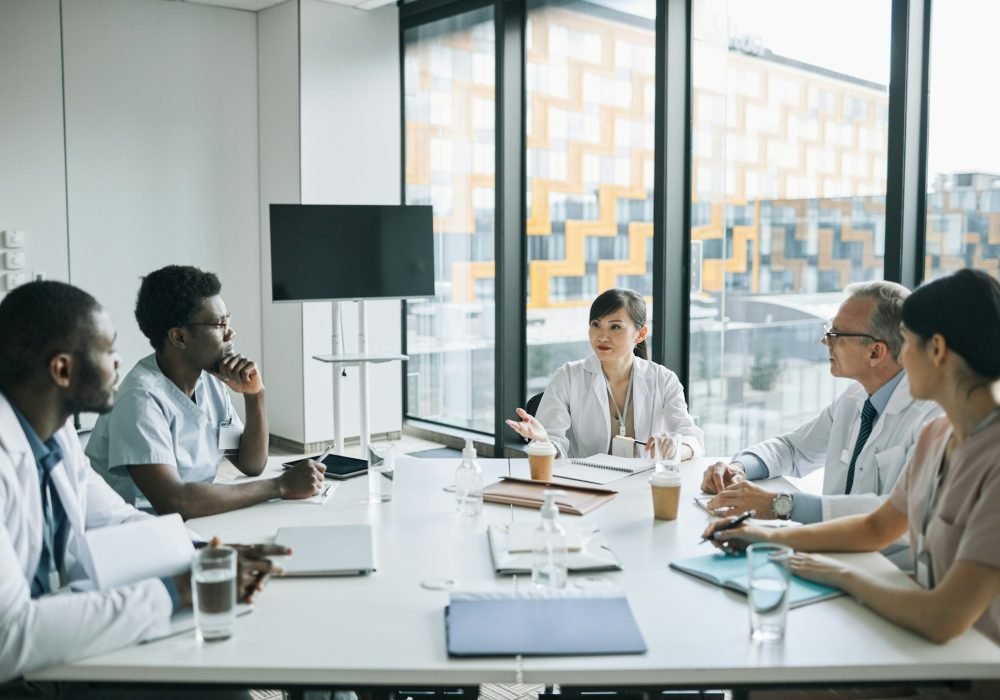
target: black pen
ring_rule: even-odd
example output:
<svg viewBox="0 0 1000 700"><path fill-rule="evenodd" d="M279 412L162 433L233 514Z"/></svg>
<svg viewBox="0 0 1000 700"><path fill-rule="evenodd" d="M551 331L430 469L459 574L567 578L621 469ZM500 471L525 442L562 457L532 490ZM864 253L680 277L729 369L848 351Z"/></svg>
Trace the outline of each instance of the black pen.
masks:
<svg viewBox="0 0 1000 700"><path fill-rule="evenodd" d="M700 544L714 540L716 534L722 531L732 529L738 527L757 514L753 508L743 513L734 520L720 527L714 531L710 537L706 537L701 540Z"/></svg>

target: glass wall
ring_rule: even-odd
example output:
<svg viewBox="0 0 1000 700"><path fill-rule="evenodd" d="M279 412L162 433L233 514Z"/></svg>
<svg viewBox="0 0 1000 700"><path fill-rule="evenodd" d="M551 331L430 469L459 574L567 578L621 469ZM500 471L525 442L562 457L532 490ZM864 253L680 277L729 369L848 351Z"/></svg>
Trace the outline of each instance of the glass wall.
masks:
<svg viewBox="0 0 1000 700"><path fill-rule="evenodd" d="M492 433L494 413L494 309L495 35L492 7L408 29L404 36L405 196L406 204L431 204L434 212L436 298L407 304L407 416Z"/></svg>
<svg viewBox="0 0 1000 700"><path fill-rule="evenodd" d="M993 0L951 0L933 3L931 43L927 181L928 185L925 258L925 278L932 279L964 267L987 270L997 277L1000 272L1000 142L991 136L996 129L996 116L1000 111L1000 94L975 78L978 73L995 65L991 47L1000 19L1000 5Z"/></svg>
<svg viewBox="0 0 1000 700"><path fill-rule="evenodd" d="M692 279L689 402L705 431L708 455L730 455L743 446L800 425L829 403L845 384L829 375L826 349L819 341L824 323L834 315L849 282L883 278L890 40L891 0L843 0L837 3L799 0L694 0L692 24Z"/></svg>
<svg viewBox="0 0 1000 700"><path fill-rule="evenodd" d="M525 65L527 250L527 397L544 390L553 372L563 363L591 354L587 338L589 305L600 292L613 287L627 287L642 293L653 304L652 269L655 76L655 0L606 0L600 3L560 0L528 4Z"/></svg>

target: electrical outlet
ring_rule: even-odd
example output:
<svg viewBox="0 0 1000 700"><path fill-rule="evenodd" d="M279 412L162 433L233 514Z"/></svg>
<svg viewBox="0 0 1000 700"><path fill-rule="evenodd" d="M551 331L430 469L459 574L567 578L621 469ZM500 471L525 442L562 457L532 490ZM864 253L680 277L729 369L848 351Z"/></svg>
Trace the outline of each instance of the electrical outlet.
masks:
<svg viewBox="0 0 1000 700"><path fill-rule="evenodd" d="M23 247L25 236L24 232L20 230L11 230L13 229L4 231L3 238L4 247L9 248L18 248Z"/></svg>
<svg viewBox="0 0 1000 700"><path fill-rule="evenodd" d="M17 250L17 251L12 250L5 253L5 267L9 270L19 270L24 268L25 264L25 253L22 251Z"/></svg>
<svg viewBox="0 0 1000 700"><path fill-rule="evenodd" d="M8 272L5 276L5 287L6 291L11 291L24 284L29 281L29 276L27 272L20 271L18 272Z"/></svg>

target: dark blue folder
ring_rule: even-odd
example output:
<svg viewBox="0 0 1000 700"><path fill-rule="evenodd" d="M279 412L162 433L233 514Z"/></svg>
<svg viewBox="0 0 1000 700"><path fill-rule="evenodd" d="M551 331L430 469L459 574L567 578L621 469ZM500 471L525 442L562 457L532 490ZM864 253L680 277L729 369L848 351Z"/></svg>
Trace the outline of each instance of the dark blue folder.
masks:
<svg viewBox="0 0 1000 700"><path fill-rule="evenodd" d="M645 653L647 649L625 595L593 597L454 593L445 611L447 644L449 656L550 656L573 655L635 654Z"/></svg>

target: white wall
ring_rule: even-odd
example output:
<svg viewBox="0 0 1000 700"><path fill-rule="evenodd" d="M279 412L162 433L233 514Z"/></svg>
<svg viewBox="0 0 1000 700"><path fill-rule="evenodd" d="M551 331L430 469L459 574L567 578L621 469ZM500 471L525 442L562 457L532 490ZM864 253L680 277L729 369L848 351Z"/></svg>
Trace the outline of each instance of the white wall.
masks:
<svg viewBox="0 0 1000 700"><path fill-rule="evenodd" d="M391 5L368 13L318 0L301 0L301 66L302 202L309 204L399 204L401 187L400 88L397 8ZM370 432L377 433L401 430L402 396L401 373L399 362L369 365ZM400 301L368 302L368 352L400 352ZM305 364L305 387L315 387L318 393L307 398L306 435L328 435L333 421L332 401L321 399L324 388L330 386L331 367L312 361ZM304 347L306 357L331 352L328 304L308 304L305 309ZM359 369L349 368L343 386L344 435L359 435ZM357 352L357 315L353 304L342 303L346 352Z"/></svg>
<svg viewBox="0 0 1000 700"><path fill-rule="evenodd" d="M281 365L289 382L277 396L273 390L269 394L272 433L303 443L326 442L333 438L332 367L312 359L313 355L331 353L331 304L270 305L269 234L266 206L280 202L356 204L399 203L401 173L398 30L398 12L394 6L367 13L317 0L290 1L259 13L261 160L261 252L264 263L264 323L265 363ZM399 362L370 366L371 433L401 430L401 373ZM398 352L401 345L399 301L369 302L369 352ZM359 370L350 367L343 385L343 424L346 437L359 435ZM345 303L343 312L346 352L357 352L357 320L355 306ZM297 162L289 162L289 151L296 145ZM287 415L275 415L275 405ZM299 373L297 385L290 381Z"/></svg>
<svg viewBox="0 0 1000 700"><path fill-rule="evenodd" d="M263 364L267 372L269 426L272 433L301 443L305 442L305 403L303 381L303 367L306 361L302 351L302 306L297 304L271 304L269 203L300 203L300 170L298 0L288 1L258 13L260 196L260 249L263 283L261 293L263 328Z"/></svg>
<svg viewBox="0 0 1000 700"><path fill-rule="evenodd" d="M63 3L69 230L71 281L94 293L109 310L120 334L118 346L126 369L152 350L134 322L134 302L141 275L167 264L190 264L218 273L223 285L223 296L232 315L238 351L259 359L261 348L257 125L257 19L254 13L162 0L91 0Z"/></svg>
<svg viewBox="0 0 1000 700"><path fill-rule="evenodd" d="M59 0L0 0L0 165L0 230L19 229L26 233L26 269L32 273L42 273L49 279L69 280L66 215L59 10ZM3 275L0 271L0 299L3 295Z"/></svg>

